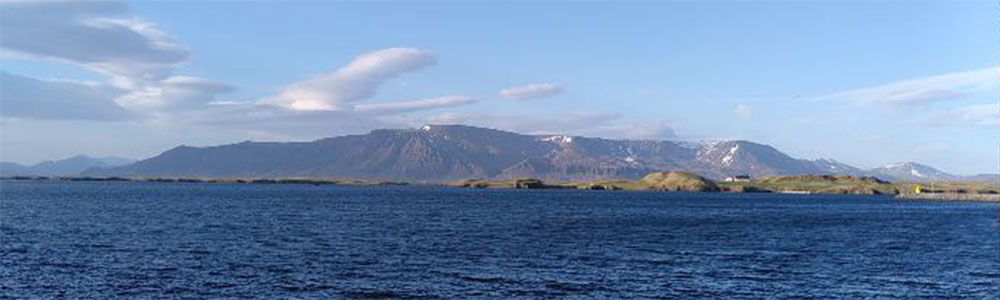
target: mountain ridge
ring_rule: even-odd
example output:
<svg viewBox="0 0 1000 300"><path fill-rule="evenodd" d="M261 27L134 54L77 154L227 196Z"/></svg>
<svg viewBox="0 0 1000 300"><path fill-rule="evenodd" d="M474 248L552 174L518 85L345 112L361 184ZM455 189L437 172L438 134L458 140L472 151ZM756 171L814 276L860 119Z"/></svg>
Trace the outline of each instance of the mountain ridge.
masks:
<svg viewBox="0 0 1000 300"><path fill-rule="evenodd" d="M89 169L97 167L112 167L130 164L136 161L130 159L112 156L102 157L93 157L85 155L78 155L62 159L44 161L31 165L25 165L9 162L0 162L0 174L5 175L25 175L48 176L65 176L78 175Z"/></svg>
<svg viewBox="0 0 1000 300"><path fill-rule="evenodd" d="M205 147L178 146L153 157L126 166L92 169L83 174L99 176L224 177L346 177L437 182L472 178L503 179L532 177L549 180L636 179L653 172L670 171L687 171L718 180L729 176L746 175L750 176L824 174L869 175L878 174L887 180L909 180L900 173L880 169L864 170L830 159L800 159L792 157L771 146L743 140L696 143L662 140L620 140L556 134L532 135L465 125L426 125L410 129L376 129L368 133L324 138L309 142L246 142ZM949 179L962 178L927 167L923 172ZM936 180L932 175L920 178Z"/></svg>

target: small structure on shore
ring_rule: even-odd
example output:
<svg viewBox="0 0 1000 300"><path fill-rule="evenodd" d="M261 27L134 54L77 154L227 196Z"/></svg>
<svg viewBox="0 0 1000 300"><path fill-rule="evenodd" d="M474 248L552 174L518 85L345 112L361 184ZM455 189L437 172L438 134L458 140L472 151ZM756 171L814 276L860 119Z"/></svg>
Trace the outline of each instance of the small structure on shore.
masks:
<svg viewBox="0 0 1000 300"><path fill-rule="evenodd" d="M750 176L746 175L736 175L734 176L729 176L724 178L723 181L728 182L749 182L750 180Z"/></svg>
<svg viewBox="0 0 1000 300"><path fill-rule="evenodd" d="M517 189L539 189L547 187L542 180L530 178L525 179L516 179L514 182L513 187Z"/></svg>

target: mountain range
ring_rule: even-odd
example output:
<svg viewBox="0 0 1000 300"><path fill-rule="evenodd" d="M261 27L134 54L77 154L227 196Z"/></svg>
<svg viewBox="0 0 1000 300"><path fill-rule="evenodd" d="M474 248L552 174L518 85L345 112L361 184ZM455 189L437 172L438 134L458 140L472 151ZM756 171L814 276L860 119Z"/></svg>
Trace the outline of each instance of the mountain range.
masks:
<svg viewBox="0 0 1000 300"><path fill-rule="evenodd" d="M82 173L91 176L199 177L345 177L432 182L476 178L497 179L530 177L551 180L636 179L650 172L667 171L686 171L717 179L738 175L757 177L769 175L824 174L866 175L896 181L994 180L995 174L967 177L951 175L917 163L904 163L868 170L864 170L830 159L809 160L793 158L770 146L747 141L724 141L695 143L660 140L618 140L562 135L528 135L492 129L460 125L428 125L415 129L379 129L366 134L341 136L306 142L248 142L208 147L179 146L154 157L123 166L97 166Z"/></svg>
<svg viewBox="0 0 1000 300"><path fill-rule="evenodd" d="M80 155L60 160L42 162L28 166L15 163L5 162L0 162L0 174L5 176L12 175L63 176L69 176L78 175L87 170L93 168L104 168L128 165L136 161L118 157L92 157L84 155Z"/></svg>

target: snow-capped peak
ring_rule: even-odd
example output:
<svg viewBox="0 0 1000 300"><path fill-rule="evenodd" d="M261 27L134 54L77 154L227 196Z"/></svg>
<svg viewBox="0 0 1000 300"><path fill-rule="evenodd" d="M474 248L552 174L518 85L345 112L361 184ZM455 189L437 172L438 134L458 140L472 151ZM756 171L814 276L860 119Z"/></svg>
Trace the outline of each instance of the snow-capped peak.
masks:
<svg viewBox="0 0 1000 300"><path fill-rule="evenodd" d="M554 135L556 136L551 136L540 140L545 141L556 143L568 143L572 142L572 137L563 135Z"/></svg>
<svg viewBox="0 0 1000 300"><path fill-rule="evenodd" d="M910 162L894 162L896 163L891 163L885 166L884 168L891 169L896 169L901 168L908 167L912 168L918 166L914 163Z"/></svg>

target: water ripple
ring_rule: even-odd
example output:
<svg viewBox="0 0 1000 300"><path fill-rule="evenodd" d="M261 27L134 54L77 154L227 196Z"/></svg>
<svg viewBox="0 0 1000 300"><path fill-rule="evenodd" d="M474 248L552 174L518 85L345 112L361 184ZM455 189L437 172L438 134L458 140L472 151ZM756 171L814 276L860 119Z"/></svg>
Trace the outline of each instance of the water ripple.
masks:
<svg viewBox="0 0 1000 300"><path fill-rule="evenodd" d="M586 298L953 298L996 299L1000 294L1000 236L996 222L997 204L896 202L881 197L662 193L468 190L421 187L355 187L279 185L11 182L1 181L0 192L0 298L251 298L284 299Z"/></svg>

